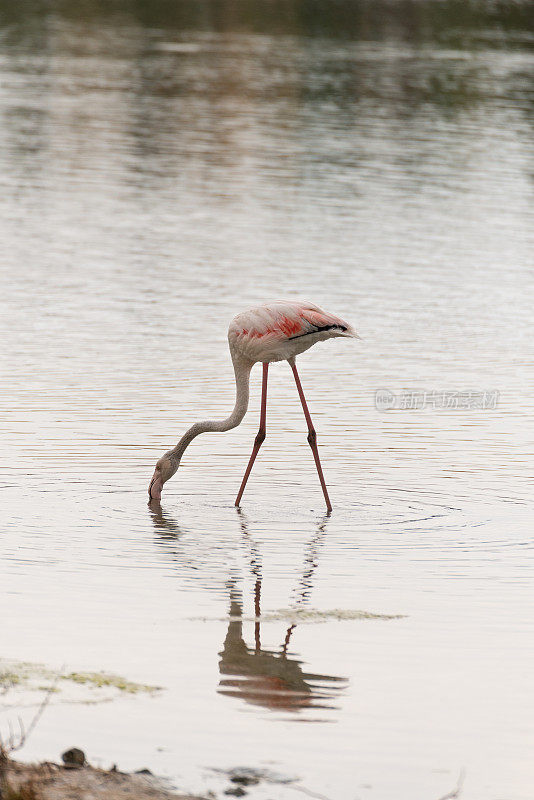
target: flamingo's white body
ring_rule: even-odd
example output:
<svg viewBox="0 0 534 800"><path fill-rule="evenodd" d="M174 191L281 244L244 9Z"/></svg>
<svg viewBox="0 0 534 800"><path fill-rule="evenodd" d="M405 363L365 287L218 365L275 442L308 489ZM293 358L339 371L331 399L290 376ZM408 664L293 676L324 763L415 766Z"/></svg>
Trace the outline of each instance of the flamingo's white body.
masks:
<svg viewBox="0 0 534 800"><path fill-rule="evenodd" d="M356 335L348 323L311 303L301 302L280 301L262 305L238 314L230 323L228 335L230 349L238 352L253 362L270 362L293 359L316 343L334 337Z"/></svg>
<svg viewBox="0 0 534 800"><path fill-rule="evenodd" d="M331 507L317 451L316 436L296 368L295 357L320 341L335 337L358 337L352 327L345 321L311 303L294 301L276 301L253 308L239 314L231 322L228 333L229 346L236 378L236 403L232 413L226 420L199 422L192 426L173 449L169 451L158 461L149 488L149 497L159 502L163 485L177 470L183 453L193 438L204 432L229 430L240 424L248 408L250 371L254 363L262 361L263 365L263 380L260 427L249 463L235 503L238 506L257 453L265 437L267 380L269 362L287 360L292 368L308 426L308 440L312 448L328 511Z"/></svg>

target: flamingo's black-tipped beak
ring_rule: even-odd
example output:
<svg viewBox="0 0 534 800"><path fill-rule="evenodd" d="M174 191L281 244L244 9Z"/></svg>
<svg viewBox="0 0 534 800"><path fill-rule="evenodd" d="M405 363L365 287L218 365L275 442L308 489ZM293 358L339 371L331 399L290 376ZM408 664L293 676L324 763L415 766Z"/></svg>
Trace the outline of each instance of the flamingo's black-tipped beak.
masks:
<svg viewBox="0 0 534 800"><path fill-rule="evenodd" d="M158 469L156 469L149 485L148 492L150 499L160 501L161 499L163 484L161 473Z"/></svg>

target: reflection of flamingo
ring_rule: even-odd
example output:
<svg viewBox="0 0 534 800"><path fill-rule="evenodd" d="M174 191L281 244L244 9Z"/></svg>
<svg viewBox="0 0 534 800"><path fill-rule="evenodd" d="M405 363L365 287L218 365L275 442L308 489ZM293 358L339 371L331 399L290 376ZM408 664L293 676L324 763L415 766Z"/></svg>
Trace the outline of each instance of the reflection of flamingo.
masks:
<svg viewBox="0 0 534 800"><path fill-rule="evenodd" d="M157 532L162 539L176 540L181 536L182 532L177 522L172 517L165 515L159 502L155 501L150 501L149 506L154 527Z"/></svg>
<svg viewBox="0 0 534 800"><path fill-rule="evenodd" d="M347 684L345 678L304 672L300 661L288 654L290 640L296 625L290 625L278 650L269 650L261 645L261 607L262 563L260 551L250 534L243 513L238 509L243 539L249 554L250 567L254 580L254 644L250 648L243 639L242 600L235 576L230 576L228 584L230 591L230 616L225 641L220 656L219 666L221 677L218 691L223 694L238 697L249 703L273 709L295 711L304 708L329 708L327 701ZM163 510L158 502L152 500L150 507L157 542L164 546L167 555L175 561L182 574L194 573L196 582L206 562L201 559L196 561L188 549L182 551L177 548L183 534L177 521ZM318 557L318 550L326 531L326 516L307 546L303 573L295 593L294 606L298 608L308 601Z"/></svg>
<svg viewBox="0 0 534 800"><path fill-rule="evenodd" d="M296 625L292 624L287 630L283 643L278 653L261 647L261 562L258 550L249 533L242 513L241 524L244 539L250 547L251 569L255 579L254 592L255 624L254 629L254 647L248 647L243 637L242 606L241 594L235 584L235 580L230 580L230 618L223 648L220 654L219 668L222 676L219 687L219 693L243 699L247 703L276 710L295 711L304 708L332 708L325 702L331 698L334 689L341 689L346 682L343 678L304 672L300 661L288 657L288 648L291 636ZM296 606L306 601L317 560L316 548L325 533L325 521L323 521L308 548L305 571L297 595Z"/></svg>
<svg viewBox="0 0 534 800"><path fill-rule="evenodd" d="M243 637L242 606L240 592L231 584L230 599L230 618L223 649L220 653L219 668L222 676L219 687L219 693L239 698L248 703L276 710L295 711L304 708L333 708L327 701L333 696L333 690L344 688L345 678L305 672L299 660L288 657L287 650L290 636L295 626L289 628L280 652L272 651L261 647L259 638L260 622L255 623L255 647L248 647Z"/></svg>
<svg viewBox="0 0 534 800"><path fill-rule="evenodd" d="M159 459L149 487L149 497L160 501L164 483L176 473L185 449L196 436L204 432L221 432L229 430L240 424L248 408L250 371L254 363L262 361L263 365L263 376L260 425L253 449L235 504L239 504L255 459L266 434L266 409L268 366L270 362L287 360L292 369L308 428L308 440L314 457L328 512L332 509L319 458L315 432L296 367L295 357L316 343L334 337L357 337L356 333L348 323L313 304L303 302L279 301L260 306L237 315L230 324L228 335L230 351L234 367L236 386L236 402L233 412L227 419L220 421L205 421L196 423L185 433L176 446Z"/></svg>

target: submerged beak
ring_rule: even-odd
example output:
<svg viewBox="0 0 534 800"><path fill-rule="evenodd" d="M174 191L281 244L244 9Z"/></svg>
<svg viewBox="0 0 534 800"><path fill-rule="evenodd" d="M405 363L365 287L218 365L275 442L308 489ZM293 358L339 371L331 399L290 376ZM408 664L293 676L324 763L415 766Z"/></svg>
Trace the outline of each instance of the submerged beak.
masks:
<svg viewBox="0 0 534 800"><path fill-rule="evenodd" d="M163 487L163 483L160 472L156 470L153 476L148 489L149 497L154 500L160 501Z"/></svg>

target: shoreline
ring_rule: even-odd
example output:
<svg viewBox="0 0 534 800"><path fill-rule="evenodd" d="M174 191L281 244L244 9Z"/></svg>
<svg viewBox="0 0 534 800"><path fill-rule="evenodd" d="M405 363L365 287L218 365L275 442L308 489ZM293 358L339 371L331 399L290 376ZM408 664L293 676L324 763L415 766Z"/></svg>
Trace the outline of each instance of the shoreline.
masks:
<svg viewBox="0 0 534 800"><path fill-rule="evenodd" d="M167 787L162 779L145 770L133 773L121 772L115 767L109 770L98 769L86 763L82 765L61 765L54 762L45 762L34 764L16 761L3 754L0 758L0 800L207 800L206 797L175 791Z"/></svg>

